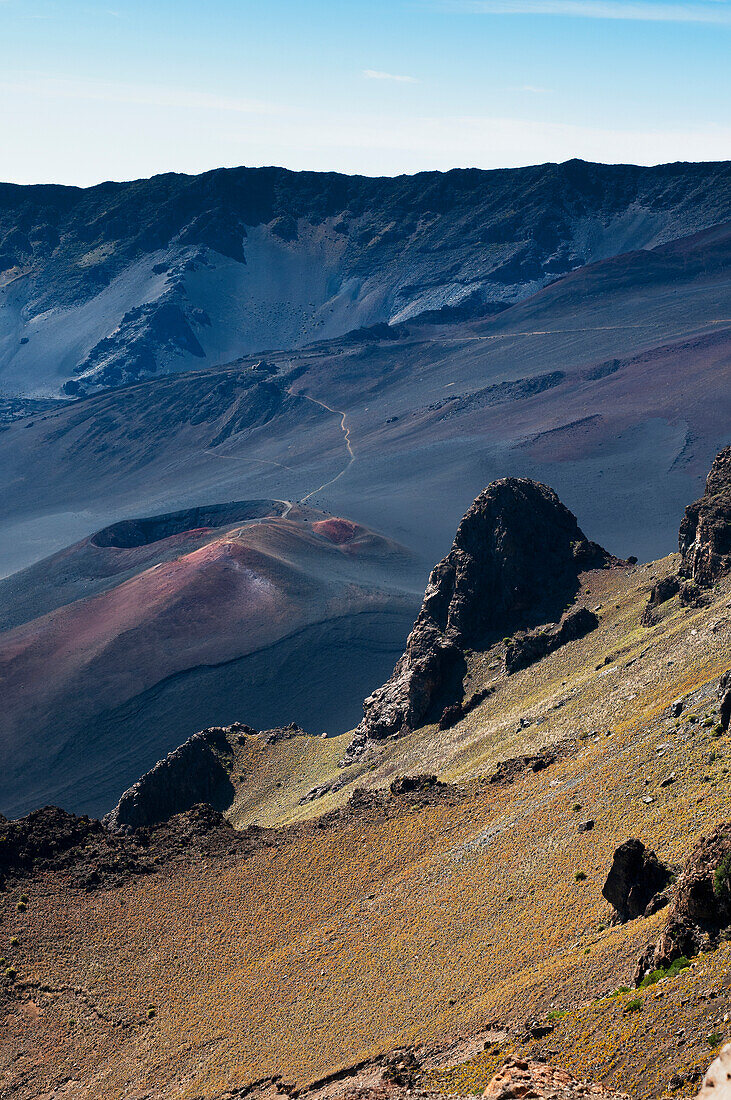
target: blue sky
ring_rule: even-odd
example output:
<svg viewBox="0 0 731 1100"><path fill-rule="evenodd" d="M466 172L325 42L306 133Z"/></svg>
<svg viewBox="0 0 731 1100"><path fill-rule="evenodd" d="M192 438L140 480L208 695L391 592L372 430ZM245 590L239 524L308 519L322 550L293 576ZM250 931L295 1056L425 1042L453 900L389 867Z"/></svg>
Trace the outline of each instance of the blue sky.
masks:
<svg viewBox="0 0 731 1100"><path fill-rule="evenodd" d="M374 175L463 166L500 167L579 157L610 162L651 162L731 158L731 0L339 0L95 0L0 0L0 180L91 184L106 179L130 179L164 171L199 172L216 166L279 164L295 169L328 169Z"/></svg>

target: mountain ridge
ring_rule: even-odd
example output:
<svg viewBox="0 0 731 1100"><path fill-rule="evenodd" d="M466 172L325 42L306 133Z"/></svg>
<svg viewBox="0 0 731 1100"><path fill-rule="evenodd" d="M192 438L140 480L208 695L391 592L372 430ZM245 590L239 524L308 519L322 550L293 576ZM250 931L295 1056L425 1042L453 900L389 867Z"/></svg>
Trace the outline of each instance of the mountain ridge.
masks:
<svg viewBox="0 0 731 1100"><path fill-rule="evenodd" d="M88 392L173 370L216 365L266 348L299 346L356 328L469 305L474 311L516 301L586 262L688 235L731 218L731 165L727 162L664 165L651 168L572 161L514 169L465 169L396 177L352 177L329 173L296 173L281 169L218 169L195 177L169 174L127 183L107 183L86 189L0 185L0 387L14 397Z"/></svg>

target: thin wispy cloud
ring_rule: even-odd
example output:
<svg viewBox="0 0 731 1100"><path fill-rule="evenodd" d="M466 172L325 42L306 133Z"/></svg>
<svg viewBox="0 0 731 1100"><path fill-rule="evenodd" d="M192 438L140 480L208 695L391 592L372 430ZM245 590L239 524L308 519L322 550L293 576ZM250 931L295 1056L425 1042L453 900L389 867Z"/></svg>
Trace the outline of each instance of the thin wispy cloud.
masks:
<svg viewBox="0 0 731 1100"><path fill-rule="evenodd" d="M282 108L270 102L224 96L191 89L110 83L91 80L75 80L52 77L41 74L26 73L15 77L8 73L9 79L0 80L0 89L7 92L22 92L38 97L48 97L95 102L151 106L161 108L206 110L216 112L229 112L246 115L277 114Z"/></svg>
<svg viewBox="0 0 731 1100"><path fill-rule="evenodd" d="M401 83L415 84L420 82L416 78L406 75L394 74L382 71L370 69L365 69L362 74L366 79L396 82Z"/></svg>
<svg viewBox="0 0 731 1100"><path fill-rule="evenodd" d="M698 3L635 2L631 0L457 0L446 5L451 9L480 14L497 15L538 15L611 20L719 24L731 25L731 4L724 0L704 0Z"/></svg>

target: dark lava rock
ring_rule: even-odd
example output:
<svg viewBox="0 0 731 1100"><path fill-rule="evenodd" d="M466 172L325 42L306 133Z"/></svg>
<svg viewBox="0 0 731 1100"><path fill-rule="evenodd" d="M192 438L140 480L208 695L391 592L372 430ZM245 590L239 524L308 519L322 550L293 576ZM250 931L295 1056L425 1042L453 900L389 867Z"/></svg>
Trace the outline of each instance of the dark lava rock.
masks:
<svg viewBox="0 0 731 1100"><path fill-rule="evenodd" d="M445 708L439 720L439 726L440 730L447 730L456 724L461 720L494 692L496 688L492 687L479 690L460 703L455 703Z"/></svg>
<svg viewBox="0 0 731 1100"><path fill-rule="evenodd" d="M530 1019L526 1021L526 1033L531 1039L539 1040L546 1037L554 1031L554 1025L540 1020L532 1020Z"/></svg>
<svg viewBox="0 0 731 1100"><path fill-rule="evenodd" d="M642 612L641 619L642 625L654 626L657 620L655 613L656 608L669 600L679 592L681 585L680 579L674 575L662 578L653 585L646 605Z"/></svg>
<svg viewBox="0 0 731 1100"><path fill-rule="evenodd" d="M218 726L195 734L156 765L123 794L118 804L104 819L104 825L113 830L130 830L159 823L178 813L188 810L195 804L206 802L219 809L225 808L233 801L234 789L221 755L232 751L225 731Z"/></svg>
<svg viewBox="0 0 731 1100"><path fill-rule="evenodd" d="M653 851L648 851L639 839L633 838L626 841L615 850L612 865L602 891L603 896L615 909L618 921L622 923L644 915L656 895L661 894L672 880L672 870L660 861Z"/></svg>
<svg viewBox="0 0 731 1100"><path fill-rule="evenodd" d="M592 830L594 828L595 824L594 820L590 819L581 823L578 828L578 833L585 833Z"/></svg>
<svg viewBox="0 0 731 1100"><path fill-rule="evenodd" d="M558 624L545 627L538 631L528 633L514 640L506 647L505 660L506 672L512 673L529 666L568 642L582 637L598 627L599 621L596 614L586 608L581 607L564 615Z"/></svg>
<svg viewBox="0 0 731 1100"><path fill-rule="evenodd" d="M44 874L62 873L71 886L89 891L102 887L118 887L137 875L154 873L172 862L190 862L202 856L223 857L233 854L246 855L260 847L278 842L274 831L251 827L239 833L215 808L205 804L197 804L159 824L129 832L112 831L98 820L77 816L53 806L46 807L15 821L0 823L0 889L10 881L28 880Z"/></svg>
<svg viewBox="0 0 731 1100"><path fill-rule="evenodd" d="M118 804L102 821L111 830L131 831L165 822L173 815L185 812L195 805L205 803L217 811L223 811L233 803L235 788L230 778L234 744L244 743L247 737L257 736L267 745L306 734L295 722L286 727L260 731L239 722L223 727L211 727L195 734L158 763L123 794Z"/></svg>
<svg viewBox="0 0 731 1100"><path fill-rule="evenodd" d="M679 594L679 602L682 607L700 607L705 605L707 601L699 584L692 580L684 582L681 586Z"/></svg>
<svg viewBox="0 0 731 1100"><path fill-rule="evenodd" d="M109 832L99 821L85 817L80 817L53 806L48 806L15 821L3 823L0 839L0 883L4 887L7 881L29 880L39 874L61 871L66 875L71 885L89 890L105 885L118 885L134 875L147 873L153 869L153 860L145 842L142 846Z"/></svg>
<svg viewBox="0 0 731 1100"><path fill-rule="evenodd" d="M575 750L575 746L568 742L560 742L551 746L544 746L538 754L517 756L498 763L495 771L489 778L490 784L510 785L521 775L529 771L536 773L544 770L560 759L569 755Z"/></svg>
<svg viewBox="0 0 731 1100"><path fill-rule="evenodd" d="M718 946L721 935L731 929L731 821L718 825L712 833L697 843L677 880L674 899L658 942L647 947L638 961L635 980L639 983L644 975L654 969L668 966L673 960L683 956L690 957Z"/></svg>
<svg viewBox="0 0 731 1100"><path fill-rule="evenodd" d="M409 776L407 775L395 778L390 785L390 792L394 795L398 796L404 794L431 790L436 787L446 786L440 783L435 775L427 774L418 774Z"/></svg>
<svg viewBox="0 0 731 1100"><path fill-rule="evenodd" d="M330 783L319 785L311 789L297 801L300 806L317 800L330 793L336 792L344 786L345 781L341 779Z"/></svg>
<svg viewBox="0 0 731 1100"><path fill-rule="evenodd" d="M679 548L682 556L681 575L704 587L731 571L731 446L727 446L716 456L708 476L704 496L686 508L679 532Z"/></svg>
<svg viewBox="0 0 731 1100"><path fill-rule="evenodd" d="M53 806L47 806L15 821L4 821L0 825L0 876L4 877L10 872L17 872L40 868L54 864L68 852L84 844L91 838L103 835L105 831L101 822L87 817L80 817Z"/></svg>
<svg viewBox="0 0 731 1100"><path fill-rule="evenodd" d="M460 690L465 669L464 648L488 645L505 633L557 620L578 592L578 573L591 568L605 567L616 561L602 548L586 539L573 514L564 507L552 489L526 478L506 478L491 483L473 502L460 524L450 553L432 570L417 620L390 680L364 701L364 716L349 747L349 756L357 755L369 742L417 728L436 707L436 717Z"/></svg>

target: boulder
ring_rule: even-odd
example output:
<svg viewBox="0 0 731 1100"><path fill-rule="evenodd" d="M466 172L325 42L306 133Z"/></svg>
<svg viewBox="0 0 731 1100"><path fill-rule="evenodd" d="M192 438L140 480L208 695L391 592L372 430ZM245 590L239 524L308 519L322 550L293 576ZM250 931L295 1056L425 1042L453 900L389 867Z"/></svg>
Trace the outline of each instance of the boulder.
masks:
<svg viewBox="0 0 731 1100"><path fill-rule="evenodd" d="M680 570L681 575L701 586L708 586L720 577L731 572L731 446L727 446L716 456L707 479L704 496L687 507L679 530L679 548L682 558Z"/></svg>
<svg viewBox="0 0 731 1100"><path fill-rule="evenodd" d="M577 1080L566 1070L537 1059L523 1059L511 1056L502 1066L488 1084L483 1094L486 1100L522 1100L527 1097L536 1100L587 1100L593 1096L597 1100L627 1100L626 1095L611 1091L598 1084Z"/></svg>
<svg viewBox="0 0 731 1100"><path fill-rule="evenodd" d="M658 906L652 906L654 899L663 893L672 880L673 870L660 861L654 851L649 851L638 838L630 838L615 850L612 864L601 894L615 909L617 920L622 923L644 915L648 910L655 911Z"/></svg>

